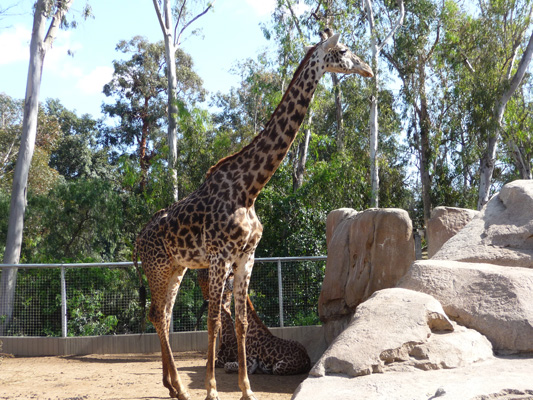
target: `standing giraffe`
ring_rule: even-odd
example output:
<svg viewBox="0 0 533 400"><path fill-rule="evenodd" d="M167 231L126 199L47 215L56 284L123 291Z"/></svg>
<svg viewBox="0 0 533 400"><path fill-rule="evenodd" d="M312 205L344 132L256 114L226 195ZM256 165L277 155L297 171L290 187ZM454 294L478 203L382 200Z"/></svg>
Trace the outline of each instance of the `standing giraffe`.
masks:
<svg viewBox="0 0 533 400"><path fill-rule="evenodd" d="M161 343L163 371L163 384L169 391L171 397L186 400L191 399L178 374L169 342L169 328L173 306L182 279L187 269L209 269L208 346L205 384L207 391L206 400L219 400L215 378L215 361L216 339L221 325L220 316L224 284L231 270L234 274L234 292L239 373L238 380L242 395L241 400L256 400L250 386L246 366L245 338L247 329L246 303L248 287L254 261L254 253L262 234L262 226L254 210L255 200L285 157L299 129L319 80L325 72L333 72L351 74L356 73L365 77L373 77L372 70L344 45L339 43L339 34L328 34L320 43L309 48L278 106L262 132L240 151L221 160L209 169L203 184L187 197L156 213L139 234L134 254L134 263L140 257L151 291L151 302L149 317L157 332Z"/></svg>

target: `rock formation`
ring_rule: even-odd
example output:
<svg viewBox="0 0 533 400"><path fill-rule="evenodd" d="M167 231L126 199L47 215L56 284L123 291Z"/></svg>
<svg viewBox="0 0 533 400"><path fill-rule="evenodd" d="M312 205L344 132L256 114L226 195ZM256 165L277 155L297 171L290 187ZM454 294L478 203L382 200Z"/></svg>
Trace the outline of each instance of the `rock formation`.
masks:
<svg viewBox="0 0 533 400"><path fill-rule="evenodd" d="M411 220L406 211L398 209L371 209L358 213L351 209L341 209L330 212L327 221L327 231L328 257L325 276L319 300L319 314L326 331L326 341L329 343L345 328L358 305L367 299L377 290L394 287L415 259Z"/></svg>
<svg viewBox="0 0 533 400"><path fill-rule="evenodd" d="M431 217L428 221L427 225L428 257L431 258L450 238L454 236L476 216L481 213L478 211L452 207L446 207L440 206L432 210Z"/></svg>
<svg viewBox="0 0 533 400"><path fill-rule="evenodd" d="M505 185L497 195L493 196L480 213L456 235L445 243L432 259L461 261L473 263L487 263L506 266L533 268L533 181L523 180L518 180Z"/></svg>
<svg viewBox="0 0 533 400"><path fill-rule="evenodd" d="M327 374L343 374L351 377L411 367L424 370L444 368L452 368L491 358L492 348L488 340L475 331L460 328L456 331L453 323L448 318L439 302L429 295L409 290L395 288L378 291L368 300L359 306L350 325L334 341L310 372L311 376L323 376Z"/></svg>
<svg viewBox="0 0 533 400"><path fill-rule="evenodd" d="M328 263L319 305L327 343L331 344L293 395L293 400L331 398L333 393L335 400L374 399L402 400L419 399L479 400L490 399L533 399L533 181L515 181L503 187L469 223L460 228L472 214L454 209L439 210L435 215L442 227L434 230L456 235L445 241L443 233L438 240L444 243L429 261L409 262L409 270L403 265L408 257L415 260L411 234L401 235L402 229L392 229L391 215L397 220L401 219L399 211L369 210L359 213L346 209L333 211L328 217ZM336 336L342 325L346 330ZM399 226L410 227L410 221Z"/></svg>
<svg viewBox="0 0 533 400"><path fill-rule="evenodd" d="M533 269L506 267L487 264L481 264L436 260L416 261L398 286L429 294L440 301L446 314L452 319L462 325L476 330L486 336L491 342L498 353L533 353Z"/></svg>

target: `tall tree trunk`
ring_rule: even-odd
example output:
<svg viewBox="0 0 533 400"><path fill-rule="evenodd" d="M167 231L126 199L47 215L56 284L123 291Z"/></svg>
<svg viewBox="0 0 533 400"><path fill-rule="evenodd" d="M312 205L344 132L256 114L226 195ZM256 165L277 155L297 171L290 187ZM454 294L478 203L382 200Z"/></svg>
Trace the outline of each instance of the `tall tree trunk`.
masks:
<svg viewBox="0 0 533 400"><path fill-rule="evenodd" d="M20 148L15 169L11 197L6 246L3 264L18 264L20 259L26 202L28 176L35 145L40 89L44 60L46 53L51 46L58 28L63 17L72 4L72 0L59 2L47 33L46 29L48 1L44 0L38 0L35 7L32 34L30 44L30 56L24 107L23 126ZM7 269L2 272L0 283L0 316L4 322L0 322L0 335L5 334L12 317L17 273L17 269Z"/></svg>
<svg viewBox="0 0 533 400"><path fill-rule="evenodd" d="M343 153L345 148L344 137L343 111L342 109L342 93L339 79L336 73L332 73L332 80L335 93L336 122L337 132L337 151Z"/></svg>
<svg viewBox="0 0 533 400"><path fill-rule="evenodd" d="M512 154L515 161L516 167L519 172L521 179L533 179L530 163L531 160L525 157L525 153L522 148L518 146L514 140L511 140Z"/></svg>
<svg viewBox="0 0 533 400"><path fill-rule="evenodd" d="M168 129L169 159L169 168L172 185L173 197L174 201L179 201L179 192L176 166L178 153L177 146L177 120L178 116L177 99L177 78L175 54L176 50L171 42L172 38L165 35L165 50L167 63L168 79Z"/></svg>
<svg viewBox="0 0 533 400"><path fill-rule="evenodd" d="M192 23L205 14L213 7L216 0L214 0L208 4L204 11L197 15L184 25L180 32L174 35L172 30L176 33L182 15L182 11L186 9L187 0L183 1L176 26L174 27L170 0L153 0L154 7L157 15L164 38L167 69L168 89L168 133L167 133L169 148L169 173L173 188L173 195L174 201L178 201L179 197L176 165L178 152L177 147L177 119L178 115L177 98L177 76L175 54L180 44L180 39L181 35ZM160 1L163 1L163 10L161 10Z"/></svg>
<svg viewBox="0 0 533 400"><path fill-rule="evenodd" d="M294 165L293 170L293 192L296 192L303 184L304 177L308 151L309 143L311 135L311 130L313 115L312 110L310 110L308 120L308 126L305 132L304 140L299 144L297 158Z"/></svg>
<svg viewBox="0 0 533 400"><path fill-rule="evenodd" d="M379 172L377 160L378 146L378 135L379 131L378 120L378 106L379 84L379 55L385 45L392 37L403 22L405 12L403 0L398 0L399 10L399 14L398 19L385 38L379 45L374 21L372 0L364 0L364 5L369 23L371 37L372 67L374 74L372 81L372 90L370 114L369 128L370 154L371 195L371 207L379 207Z"/></svg>
<svg viewBox="0 0 533 400"><path fill-rule="evenodd" d="M420 136L420 156L421 162L420 166L421 170L422 195L423 205L424 222L426 227L430 216L432 206L431 201L431 180L430 169L431 157L430 134L431 123L428 110L427 99L425 91L425 64L421 62L419 64L419 87L420 107L417 107L417 113L419 118Z"/></svg>
<svg viewBox="0 0 533 400"><path fill-rule="evenodd" d="M379 208L379 168L377 160L378 144L378 134L379 130L378 119L379 80L378 63L379 60L377 44L377 40L373 38L371 46L372 50L372 63L371 67L374 73L371 84L372 86L372 92L370 102L369 133L370 153L370 168L371 190L371 207L375 208Z"/></svg>
<svg viewBox="0 0 533 400"><path fill-rule="evenodd" d="M480 161L480 182L478 200L478 211L489 201L490 189L495 163L498 143L500 134L503 127L503 117L507 103L522 81L533 56L533 33L532 33L525 51L522 56L516 72L510 81L509 86L504 92L499 100L496 104L493 117L494 121L494 130L489 135L487 143L487 147Z"/></svg>
<svg viewBox="0 0 533 400"><path fill-rule="evenodd" d="M167 68L167 79L168 83L167 96L168 103L167 107L168 121L167 139L169 148L168 165L174 201L179 201L179 196L176 167L177 155L177 118L178 112L176 103L177 83L177 77L175 61L175 53L177 48L174 43L174 37L172 32L173 22L170 0L163 0L163 9L162 11L157 0L153 0L153 2L163 35L165 46L165 57Z"/></svg>

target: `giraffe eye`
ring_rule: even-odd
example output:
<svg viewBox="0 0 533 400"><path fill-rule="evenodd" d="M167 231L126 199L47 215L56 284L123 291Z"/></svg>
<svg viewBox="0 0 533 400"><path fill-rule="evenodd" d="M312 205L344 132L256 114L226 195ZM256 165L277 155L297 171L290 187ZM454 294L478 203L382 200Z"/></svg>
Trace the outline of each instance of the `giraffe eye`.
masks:
<svg viewBox="0 0 533 400"><path fill-rule="evenodd" d="M340 51L341 56L342 55L346 54L348 50L347 49L343 49L341 50Z"/></svg>

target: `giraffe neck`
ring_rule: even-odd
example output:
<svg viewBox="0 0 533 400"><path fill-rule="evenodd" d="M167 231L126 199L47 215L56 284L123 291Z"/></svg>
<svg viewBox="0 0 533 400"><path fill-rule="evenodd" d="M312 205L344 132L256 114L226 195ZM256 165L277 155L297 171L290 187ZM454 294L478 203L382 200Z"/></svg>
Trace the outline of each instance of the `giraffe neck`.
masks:
<svg viewBox="0 0 533 400"><path fill-rule="evenodd" d="M240 199L244 206L249 207L253 204L257 196L273 175L287 154L304 119L314 92L321 77L324 73L324 69L319 60L314 48L307 53L297 70L280 103L267 123L263 131L256 136L253 141L239 152L221 160L208 171L207 179L213 178L217 181L226 180L239 189L232 197Z"/></svg>

